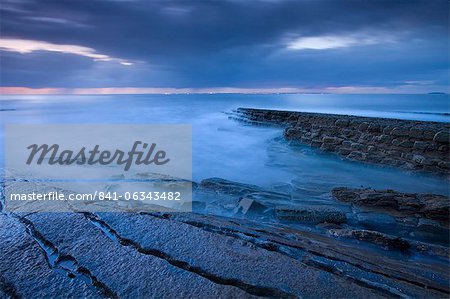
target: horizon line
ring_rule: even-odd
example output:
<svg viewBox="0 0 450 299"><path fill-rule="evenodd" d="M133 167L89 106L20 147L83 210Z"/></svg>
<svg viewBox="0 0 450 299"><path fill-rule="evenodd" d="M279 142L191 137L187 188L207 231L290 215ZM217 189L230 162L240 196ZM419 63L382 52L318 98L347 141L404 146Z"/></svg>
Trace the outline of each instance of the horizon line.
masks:
<svg viewBox="0 0 450 299"><path fill-rule="evenodd" d="M147 87L117 87L95 88L54 88L50 87L46 88L16 87L0 87L0 95L116 95L150 94L161 95L198 94L449 94L449 92L439 90L440 88L425 90L419 90L411 88L418 86L405 85L395 87L359 86L333 86L321 88L297 88L293 87L271 88L251 88L229 87L195 88L169 88Z"/></svg>

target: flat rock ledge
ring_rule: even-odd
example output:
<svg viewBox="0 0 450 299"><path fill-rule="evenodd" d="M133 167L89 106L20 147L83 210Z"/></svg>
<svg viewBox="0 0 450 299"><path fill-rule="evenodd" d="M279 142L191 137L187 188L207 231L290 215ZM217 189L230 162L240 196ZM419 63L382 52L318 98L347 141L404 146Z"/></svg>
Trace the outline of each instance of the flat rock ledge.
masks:
<svg viewBox="0 0 450 299"><path fill-rule="evenodd" d="M391 216L355 208L360 197L346 190L345 201L322 198L328 203L305 196L299 201L296 196L259 186L239 183L217 178L202 180L196 189L197 200L206 199L197 203L198 209L212 209L218 214L139 212L133 213L81 212L11 213L0 209L0 298L258 298L342 298L343 294L348 298L447 298L449 294L449 264L448 239L442 242L416 240L409 232L419 233L421 218L409 228L403 224L401 217ZM425 213L425 208L433 209L427 204L414 210L435 219L437 212ZM224 217L229 206L232 217ZM448 229L437 235L448 236ZM436 227L427 232L436 235Z"/></svg>
<svg viewBox="0 0 450 299"><path fill-rule="evenodd" d="M244 108L238 108L229 118L256 125L268 125L284 127L284 135L286 139L296 141L334 153L347 159L391 166L410 170L430 172L439 174L448 175L450 167L450 124L446 123L379 118L313 113Z"/></svg>
<svg viewBox="0 0 450 299"><path fill-rule="evenodd" d="M413 257L394 258L375 250L358 246L345 246L341 238L353 237L363 240L368 238L384 246L402 249L409 246L398 239L393 239L373 233L331 231L329 236L282 226L265 225L245 220L187 213L38 213L26 215L0 213L0 225L4 228L0 232L0 294L2 298L156 298L341 298L344 291L347 298L448 298L448 260L438 261L419 260Z"/></svg>

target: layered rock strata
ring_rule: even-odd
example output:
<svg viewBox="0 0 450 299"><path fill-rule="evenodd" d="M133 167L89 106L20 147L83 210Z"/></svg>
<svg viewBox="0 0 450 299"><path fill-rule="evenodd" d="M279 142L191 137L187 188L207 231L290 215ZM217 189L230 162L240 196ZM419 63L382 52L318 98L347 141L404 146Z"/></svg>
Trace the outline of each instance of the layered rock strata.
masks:
<svg viewBox="0 0 450 299"><path fill-rule="evenodd" d="M437 173L448 175L450 166L450 124L446 123L379 118L326 114L271 110L244 108L238 108L230 118L249 123L263 125L273 125L285 127L284 135L288 140L293 140L337 154L348 159L380 164L413 170Z"/></svg>

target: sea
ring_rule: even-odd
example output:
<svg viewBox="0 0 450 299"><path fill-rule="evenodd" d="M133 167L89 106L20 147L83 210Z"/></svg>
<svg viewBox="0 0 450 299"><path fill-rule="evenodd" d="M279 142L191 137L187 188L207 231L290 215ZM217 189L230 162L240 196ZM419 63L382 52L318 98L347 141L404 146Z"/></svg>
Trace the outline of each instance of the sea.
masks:
<svg viewBox="0 0 450 299"><path fill-rule="evenodd" d="M239 107L248 107L324 113L446 122L450 122L450 105L449 96L444 94L412 95L350 95L316 94L172 94L168 95L0 95L0 150L4 149L4 126L10 123L47 124L192 124L193 141L193 180L198 182L204 179L214 177L271 188L282 188L289 185L302 186L326 192L337 186L360 187L367 187L379 189L393 189L406 192L430 192L438 194L449 195L449 179L430 174L413 173L398 169L343 160L338 156L305 146L288 144L282 137L282 129L278 128L251 126L229 119L229 113ZM0 168L5 164L1 154Z"/></svg>

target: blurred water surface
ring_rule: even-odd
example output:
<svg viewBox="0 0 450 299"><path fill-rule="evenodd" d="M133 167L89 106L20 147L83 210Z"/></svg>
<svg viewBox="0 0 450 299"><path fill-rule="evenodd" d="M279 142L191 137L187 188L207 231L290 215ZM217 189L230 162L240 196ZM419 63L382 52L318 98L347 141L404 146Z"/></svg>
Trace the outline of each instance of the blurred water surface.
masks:
<svg viewBox="0 0 450 299"><path fill-rule="evenodd" d="M323 153L305 146L292 146L283 141L281 129L247 126L229 119L225 113L240 107L250 107L381 117L448 122L450 118L450 111L448 95L305 95L289 94L271 95L242 95L238 94L192 95L88 95L16 96L2 95L0 101L0 124L15 123L130 124L191 124L193 129L193 178L197 181L210 177L218 177L236 181L270 187L287 185L293 183L298 187L307 187L326 192L336 186L363 186L377 188L388 188L411 192L430 192L442 194L449 194L449 185L446 179L432 175L408 173L400 170L345 161L333 155ZM4 143L3 129L0 137L1 149Z"/></svg>

